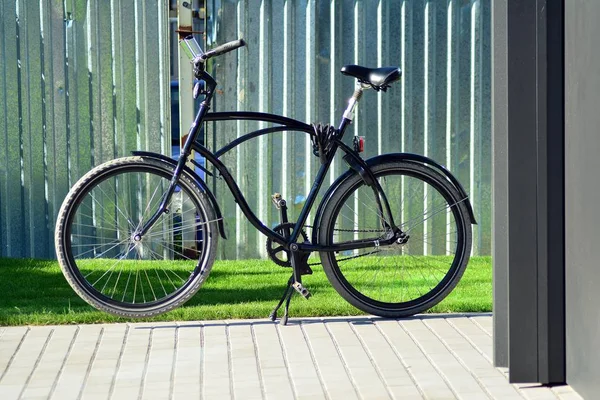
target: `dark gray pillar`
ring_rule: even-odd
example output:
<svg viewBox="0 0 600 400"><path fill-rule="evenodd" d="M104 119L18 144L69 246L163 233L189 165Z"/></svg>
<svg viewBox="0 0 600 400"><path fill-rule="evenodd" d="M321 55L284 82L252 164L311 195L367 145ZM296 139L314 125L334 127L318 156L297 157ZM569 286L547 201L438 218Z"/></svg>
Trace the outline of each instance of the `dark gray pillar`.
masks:
<svg viewBox="0 0 600 400"><path fill-rule="evenodd" d="M564 314L564 181L563 24L563 0L494 1L494 163L495 209L494 248L495 308L496 364L501 366L506 360L506 339L504 335L508 328L508 363L511 382L561 383L565 381ZM505 293L508 293L508 314L506 308ZM508 288L505 286L508 270Z"/></svg>
<svg viewBox="0 0 600 400"><path fill-rule="evenodd" d="M599 49L600 27L600 2L595 0L565 2L565 150L566 274L566 352L567 381L584 399L596 399L600 393L600 212L598 207L600 203L600 54Z"/></svg>
<svg viewBox="0 0 600 400"><path fill-rule="evenodd" d="M492 249L493 257L493 312L494 365L498 367L508 367L508 352L509 348L508 337L508 141L507 88L507 0L497 0L492 3L492 70L492 143L493 219L492 223L493 231Z"/></svg>
<svg viewBox="0 0 600 400"><path fill-rule="evenodd" d="M508 61L508 158L509 168L508 179L509 253L508 257L509 289L509 369L511 382L538 382L537 359L537 228L537 140L537 53L536 49L537 7L536 1L522 1L510 0L507 7Z"/></svg>

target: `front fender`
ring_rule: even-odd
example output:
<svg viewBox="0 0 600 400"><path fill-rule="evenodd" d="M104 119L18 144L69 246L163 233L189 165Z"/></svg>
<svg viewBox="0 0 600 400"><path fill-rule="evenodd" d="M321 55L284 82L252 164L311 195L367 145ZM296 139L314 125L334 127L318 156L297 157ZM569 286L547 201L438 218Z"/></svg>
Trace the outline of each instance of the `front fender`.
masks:
<svg viewBox="0 0 600 400"><path fill-rule="evenodd" d="M464 198L468 198L468 194L460 183L452 174L448 169L430 158L421 155L410 153L392 153L376 156L365 160L365 164L369 167L380 163L393 162L412 162L421 164L432 167L445 176L448 180ZM350 168L343 174L334 181L325 194L317 210L313 225L313 243L317 243L318 239L318 228L320 225L321 216L324 208L327 203L338 186L346 179L353 174L357 173L354 169ZM466 200L466 204L470 219L472 224L477 224L470 201Z"/></svg>
<svg viewBox="0 0 600 400"><path fill-rule="evenodd" d="M222 215L216 199L204 181L198 177L196 173L186 166L185 165L184 170L194 182L198 186L205 192L216 213L218 221L217 221L220 234L224 239L227 239L225 232ZM170 158L162 154L142 151L133 151L132 154L139 157L149 158L163 162L170 165L174 168L177 166L177 161Z"/></svg>

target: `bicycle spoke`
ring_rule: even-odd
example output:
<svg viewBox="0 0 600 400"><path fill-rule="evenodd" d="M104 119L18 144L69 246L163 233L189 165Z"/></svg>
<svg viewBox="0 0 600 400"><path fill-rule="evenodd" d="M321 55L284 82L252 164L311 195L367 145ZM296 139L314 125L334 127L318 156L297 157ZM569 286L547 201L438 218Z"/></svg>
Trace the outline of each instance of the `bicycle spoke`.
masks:
<svg viewBox="0 0 600 400"><path fill-rule="evenodd" d="M132 229L134 227L132 222L121 210L117 205L115 205L116 209L125 219L129 224ZM96 200L94 195L90 192L90 195L92 198L106 214L110 215L107 210L103 207L101 203ZM104 193L104 192L99 184L97 188ZM116 219L113 219L113 223L118 224L117 223ZM104 195L107 197L109 196Z"/></svg>
<svg viewBox="0 0 600 400"><path fill-rule="evenodd" d="M141 228L142 224L145 219L147 211L150 209L150 206L154 197L158 191L158 190L161 186L162 185L158 184L155 189L150 199L148 200L148 204L146 208L143 212L141 217L135 230L137 231ZM162 197L160 200L162 201Z"/></svg>
<svg viewBox="0 0 600 400"><path fill-rule="evenodd" d="M150 289L154 298L154 301L158 300L157 299L156 295L152 286L152 285L151 281L149 277L146 269L144 269L144 273L148 282Z"/></svg>

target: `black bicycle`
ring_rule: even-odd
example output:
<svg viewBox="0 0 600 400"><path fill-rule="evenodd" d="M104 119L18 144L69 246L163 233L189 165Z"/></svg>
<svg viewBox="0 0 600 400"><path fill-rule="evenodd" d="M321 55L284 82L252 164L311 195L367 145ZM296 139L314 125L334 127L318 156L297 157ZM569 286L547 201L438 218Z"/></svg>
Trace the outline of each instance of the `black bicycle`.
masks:
<svg viewBox="0 0 600 400"><path fill-rule="evenodd" d="M197 82L193 96L205 95L177 161L160 154L137 151L130 157L116 159L95 167L75 184L67 196L58 215L55 242L58 259L67 280L80 297L96 308L119 316L145 317L158 315L181 305L197 292L210 273L215 258L218 236L226 237L219 205L205 182L194 170L199 167L208 176L216 175L224 180L245 216L266 238L269 257L278 264L293 269L283 296L269 317L275 320L279 307L286 302L282 323L287 322L290 299L295 291L307 298L311 295L302 284L302 276L312 273L311 265L322 264L329 281L342 297L360 310L383 317L405 317L428 310L449 294L459 281L468 263L472 240L471 224L476 223L467 194L455 177L440 164L424 156L404 153L387 154L363 160L360 155L363 149L362 137L356 137L350 146L342 141L364 89L384 91L402 76L398 67L375 68L347 65L340 72L357 79L355 89L338 127L305 123L278 115L250 112L208 112L217 83L205 69L207 60L246 45L243 40L231 42L204 53L191 36L180 41L191 57ZM233 177L219 158L242 143L259 136L286 131L310 134L314 153L321 165L305 203L296 221L288 221L286 201L276 194L271 198L279 210L280 224L272 229L264 225L250 208ZM269 127L246 134L213 153L196 141L203 121L255 120L270 123ZM335 155L340 149L348 168L327 190L315 213L311 237L305 231L307 218ZM190 157L194 150L215 168L209 169Z"/></svg>

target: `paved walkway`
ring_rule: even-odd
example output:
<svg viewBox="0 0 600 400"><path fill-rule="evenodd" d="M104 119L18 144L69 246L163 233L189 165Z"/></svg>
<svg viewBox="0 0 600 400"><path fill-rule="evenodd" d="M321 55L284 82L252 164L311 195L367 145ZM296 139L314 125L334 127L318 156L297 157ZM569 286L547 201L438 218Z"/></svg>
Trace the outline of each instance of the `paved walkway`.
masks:
<svg viewBox="0 0 600 400"><path fill-rule="evenodd" d="M224 398L247 399L415 399L581 399L569 386L549 388L536 385L510 385L506 378L506 372L492 367L492 314L469 315L427 315L399 321L365 317L314 319L290 319L290 325L283 327L265 320L126 324L0 328L0 399L171 399Z"/></svg>

